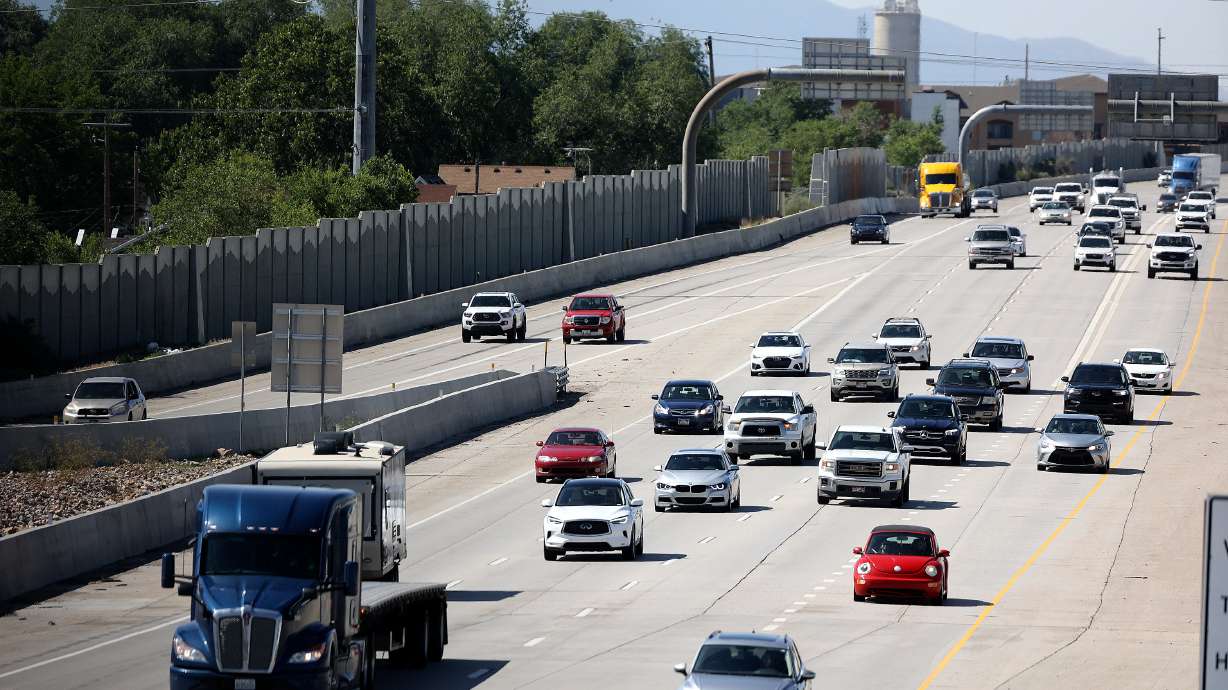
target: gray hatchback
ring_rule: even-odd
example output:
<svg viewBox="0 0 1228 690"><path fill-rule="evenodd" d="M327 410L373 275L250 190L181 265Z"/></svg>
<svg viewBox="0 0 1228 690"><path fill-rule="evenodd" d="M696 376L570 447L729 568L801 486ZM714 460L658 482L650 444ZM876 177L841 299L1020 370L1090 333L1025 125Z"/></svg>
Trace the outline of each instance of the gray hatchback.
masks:
<svg viewBox="0 0 1228 690"><path fill-rule="evenodd" d="M689 672L684 663L675 664L675 671L687 677L679 690L809 690L816 673L805 668L794 642L788 635L776 635L760 633L729 633L717 631L709 635L700 648Z"/></svg>

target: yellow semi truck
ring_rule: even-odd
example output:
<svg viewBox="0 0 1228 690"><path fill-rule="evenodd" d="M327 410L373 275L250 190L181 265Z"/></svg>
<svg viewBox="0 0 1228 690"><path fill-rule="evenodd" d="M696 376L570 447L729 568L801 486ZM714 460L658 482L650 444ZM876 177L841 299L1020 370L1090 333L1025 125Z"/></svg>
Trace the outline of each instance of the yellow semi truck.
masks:
<svg viewBox="0 0 1228 690"><path fill-rule="evenodd" d="M949 213L956 217L966 217L971 214L970 197L971 189L969 179L958 162L930 162L919 164L917 189L918 187L920 211L923 217L931 217L940 213Z"/></svg>

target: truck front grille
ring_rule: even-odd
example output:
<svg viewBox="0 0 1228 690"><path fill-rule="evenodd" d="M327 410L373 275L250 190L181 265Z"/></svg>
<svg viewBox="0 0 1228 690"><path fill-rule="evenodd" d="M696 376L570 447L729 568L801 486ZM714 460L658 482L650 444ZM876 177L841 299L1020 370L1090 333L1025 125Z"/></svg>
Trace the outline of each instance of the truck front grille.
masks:
<svg viewBox="0 0 1228 690"><path fill-rule="evenodd" d="M877 370L868 369L864 370L849 370L845 372L845 377L850 380L872 380L877 378Z"/></svg>
<svg viewBox="0 0 1228 690"><path fill-rule="evenodd" d="M882 463L872 462L837 461L836 466L836 476L877 478L882 476Z"/></svg>
<svg viewBox="0 0 1228 690"><path fill-rule="evenodd" d="M1177 252L1156 252L1156 260L1171 262L1185 262L1188 258L1188 254Z"/></svg>
<svg viewBox="0 0 1228 690"><path fill-rule="evenodd" d="M575 326L598 326L600 317L594 316L577 316L572 319Z"/></svg>
<svg viewBox="0 0 1228 690"><path fill-rule="evenodd" d="M473 321L478 322L497 322L501 319L498 314L493 312L480 312L473 315Z"/></svg>
<svg viewBox="0 0 1228 690"><path fill-rule="evenodd" d="M940 208L946 208L951 206L951 193L945 192L935 192L929 194L930 206Z"/></svg>
<svg viewBox="0 0 1228 690"><path fill-rule="evenodd" d="M219 670L229 672L269 673L274 665L279 642L281 620L279 615L272 611L260 611L246 608L220 611L215 615L215 641Z"/></svg>
<svg viewBox="0 0 1228 690"><path fill-rule="evenodd" d="M743 436L780 436L780 427L776 425L758 424L746 424L743 429Z"/></svg>

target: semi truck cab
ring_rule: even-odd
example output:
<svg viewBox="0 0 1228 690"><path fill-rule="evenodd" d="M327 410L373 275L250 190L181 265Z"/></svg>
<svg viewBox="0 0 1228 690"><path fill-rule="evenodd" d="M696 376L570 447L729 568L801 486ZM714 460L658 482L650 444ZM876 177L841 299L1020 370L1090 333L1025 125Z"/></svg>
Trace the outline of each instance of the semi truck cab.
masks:
<svg viewBox="0 0 1228 690"><path fill-rule="evenodd" d="M931 162L920 164L918 171L918 185L920 211L923 217L931 217L940 213L950 213L956 217L967 217L971 212L969 195L970 183L960 164L956 162Z"/></svg>

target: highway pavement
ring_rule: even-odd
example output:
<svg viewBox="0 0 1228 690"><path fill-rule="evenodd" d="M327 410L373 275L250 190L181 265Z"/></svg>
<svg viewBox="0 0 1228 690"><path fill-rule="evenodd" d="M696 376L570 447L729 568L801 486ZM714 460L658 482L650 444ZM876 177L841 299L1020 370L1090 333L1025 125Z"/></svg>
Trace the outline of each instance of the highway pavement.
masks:
<svg viewBox="0 0 1228 690"><path fill-rule="evenodd" d="M1196 237L1203 245L1201 279L1146 278L1146 239L1172 226L1172 216L1144 213L1144 235L1128 235L1116 272L1071 270L1072 231L1064 226L1036 227L1023 199L1004 200L1000 217L905 219L893 225L893 245L852 245L838 228L769 250L610 286L629 306L627 342L574 344L567 352L577 399L553 412L494 429L418 460L409 467L410 559L401 569L404 580L450 582L450 641L444 662L420 671L381 670L380 688L673 688L681 682L671 664L690 660L702 639L714 629L775 631L792 635L821 687L952 688L1190 688L1197 678L1203 495L1228 485L1228 470L1219 462L1228 434L1219 413L1227 397L1226 222ZM602 426L618 443L619 473L650 504L655 466L674 448L716 446L719 436L652 434L650 397L668 377L716 378L728 400L751 388L796 389L819 410L821 438L841 423L887 423L888 402L829 402L826 360L847 340L865 340L889 316L918 315L934 335L935 362L958 356L982 333L1022 337L1035 357L1033 392L1007 396L1005 428L998 434L974 426L966 466L917 463L909 503L901 510L855 500L815 503L815 467L761 458L742 463L743 505L737 512L646 512L646 556L634 563L609 555L585 555L548 563L541 557L541 499L553 497L559 486L535 484L530 469L535 442L559 425ZM0 617L0 688L164 688L171 628L186 613L187 601L157 587L156 562L127 569ZM1036 428L1061 409L1061 378L1079 361L1112 360L1132 346L1161 346L1177 359L1178 389L1172 397L1138 395L1134 425L1113 427L1113 471L1107 475L1035 471ZM347 354L347 394L468 373L493 365L522 370L542 364L547 339L557 336L560 300L530 307L530 343L459 343L455 326ZM870 527L887 523L926 524L951 551L950 602L943 606L851 601L851 547L863 544ZM747 365L750 344L762 331L798 328L815 348L810 377L750 378ZM1030 253L1015 268L967 269L964 238L979 223L1002 221L1025 229ZM230 383L156 400L150 411L178 415L226 407ZM923 392L927 372L904 366L902 392ZM1154 208L1155 185L1139 182L1130 189ZM557 339L549 345L552 364L562 359Z"/></svg>

